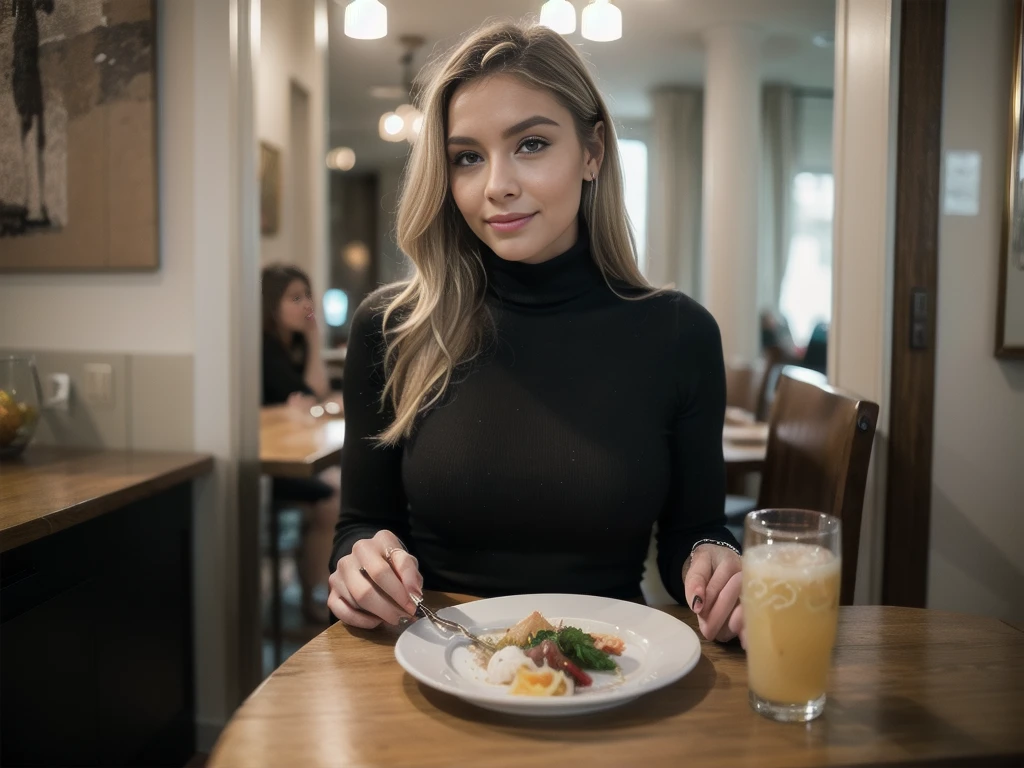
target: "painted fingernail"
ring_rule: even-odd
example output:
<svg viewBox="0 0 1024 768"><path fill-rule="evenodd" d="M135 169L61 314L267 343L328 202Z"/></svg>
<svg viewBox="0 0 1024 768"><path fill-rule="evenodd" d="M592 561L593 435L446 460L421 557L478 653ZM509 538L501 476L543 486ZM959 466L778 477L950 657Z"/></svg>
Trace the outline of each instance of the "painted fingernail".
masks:
<svg viewBox="0 0 1024 768"><path fill-rule="evenodd" d="M692 609L695 613L699 613L702 606L703 602L702 598L698 595L694 597L692 605Z"/></svg>

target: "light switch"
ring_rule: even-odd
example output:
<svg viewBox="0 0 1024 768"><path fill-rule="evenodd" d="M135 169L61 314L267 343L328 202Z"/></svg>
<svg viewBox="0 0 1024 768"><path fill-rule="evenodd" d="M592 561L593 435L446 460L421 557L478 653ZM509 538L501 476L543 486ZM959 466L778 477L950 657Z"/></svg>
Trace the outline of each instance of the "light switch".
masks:
<svg viewBox="0 0 1024 768"><path fill-rule="evenodd" d="M112 406L114 398L113 387L113 370L110 364L97 364L85 364L84 397L88 403L99 406Z"/></svg>

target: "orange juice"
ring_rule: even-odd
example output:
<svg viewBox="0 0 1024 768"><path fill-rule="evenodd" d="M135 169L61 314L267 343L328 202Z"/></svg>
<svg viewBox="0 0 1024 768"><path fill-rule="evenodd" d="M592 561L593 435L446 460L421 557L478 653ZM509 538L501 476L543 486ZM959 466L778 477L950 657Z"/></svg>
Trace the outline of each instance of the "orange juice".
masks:
<svg viewBox="0 0 1024 768"><path fill-rule="evenodd" d="M744 617L750 691L773 703L801 705L819 698L825 693L831 653L836 637L840 581L840 558L826 548L812 544L776 542L756 545L744 551L742 601Z"/></svg>

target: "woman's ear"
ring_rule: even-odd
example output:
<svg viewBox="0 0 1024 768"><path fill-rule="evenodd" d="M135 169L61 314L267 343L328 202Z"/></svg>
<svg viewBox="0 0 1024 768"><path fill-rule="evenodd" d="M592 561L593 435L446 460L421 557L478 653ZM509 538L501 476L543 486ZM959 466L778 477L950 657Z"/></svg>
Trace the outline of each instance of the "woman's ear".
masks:
<svg viewBox="0 0 1024 768"><path fill-rule="evenodd" d="M599 121L594 125L592 136L584 152L584 179L588 181L593 181L598 176L603 160L605 148L605 127L603 121Z"/></svg>

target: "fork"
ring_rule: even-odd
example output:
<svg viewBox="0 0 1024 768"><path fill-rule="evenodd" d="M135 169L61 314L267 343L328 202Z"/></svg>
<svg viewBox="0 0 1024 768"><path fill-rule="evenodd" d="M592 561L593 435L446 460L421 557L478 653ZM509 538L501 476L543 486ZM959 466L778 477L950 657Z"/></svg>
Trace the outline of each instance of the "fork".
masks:
<svg viewBox="0 0 1024 768"><path fill-rule="evenodd" d="M410 594L411 598L420 612L438 629L463 635L473 643L491 652L497 651L497 645L474 634L461 624L441 617L431 609L425 605L422 596Z"/></svg>

